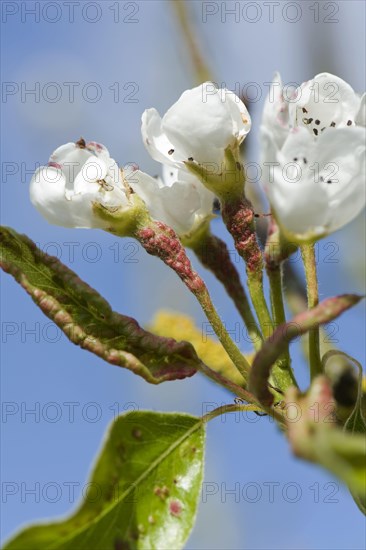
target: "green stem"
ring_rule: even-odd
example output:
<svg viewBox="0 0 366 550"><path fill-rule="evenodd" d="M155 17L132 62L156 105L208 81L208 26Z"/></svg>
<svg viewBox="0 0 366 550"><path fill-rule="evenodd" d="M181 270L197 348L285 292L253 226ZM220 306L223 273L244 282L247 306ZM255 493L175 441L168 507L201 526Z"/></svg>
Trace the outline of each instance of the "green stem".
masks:
<svg viewBox="0 0 366 550"><path fill-rule="evenodd" d="M286 318L283 297L283 268L284 262L291 253L292 248L289 243L285 240L273 216L270 220L264 254L266 270L270 285L271 305L273 319L276 329L280 326L286 324ZM283 352L272 369L271 378L272 385L280 389L285 392L289 386L298 386L291 366L291 361L288 342L284 347Z"/></svg>
<svg viewBox="0 0 366 550"><path fill-rule="evenodd" d="M215 418L224 414L235 412L252 411L264 413L263 409L260 406L252 404L225 404L204 415L202 419L205 423Z"/></svg>
<svg viewBox="0 0 366 550"><path fill-rule="evenodd" d="M192 293L197 299L211 324L214 331L221 343L246 383L250 369L250 365L239 349L230 337L212 302L207 288L203 280L193 268L184 248L176 233L168 226L162 222L153 221L151 218L147 217L143 220L143 224L135 231L134 236L141 244L149 254L158 257L176 273Z"/></svg>
<svg viewBox="0 0 366 550"><path fill-rule="evenodd" d="M243 400L256 405L260 408L260 405L253 394L241 386L240 386L220 373L214 370L202 362L200 365L199 370L206 376L221 386L225 388L236 396Z"/></svg>
<svg viewBox="0 0 366 550"><path fill-rule="evenodd" d="M250 338L257 352L261 347L263 338L255 317L252 312L251 305L244 288L241 282L239 274L231 259L225 242L210 233L208 229L202 233L199 240L188 244L193 250L201 262L203 266L210 270L223 285L228 294L233 301L240 315L246 326Z"/></svg>
<svg viewBox="0 0 366 550"><path fill-rule="evenodd" d="M254 222L254 213L251 203L244 197L234 194L230 197L221 196L222 206L222 216L225 224L229 232L232 236L238 253L246 263L247 282L250 295L264 338L269 337L273 331L273 323L264 294L263 281L263 256L257 240ZM241 169L237 173L241 175Z"/></svg>
<svg viewBox="0 0 366 550"><path fill-rule="evenodd" d="M269 408L265 410L258 404L254 402L255 403L249 404L229 404L223 405L206 414L202 417L202 421L206 423L221 415L233 412L256 411L254 412L265 413L269 416L273 417L278 423L281 428L284 429L286 422L285 416L278 410L274 407Z"/></svg>
<svg viewBox="0 0 366 550"><path fill-rule="evenodd" d="M192 19L190 15L186 0L172 0L171 5L174 10L185 41L185 44L189 53L194 69L197 84L201 84L203 82L212 80L212 75L205 60L197 41L197 33L193 26Z"/></svg>
<svg viewBox="0 0 366 550"><path fill-rule="evenodd" d="M282 324L286 322L285 312L282 293L282 272L280 264L274 269L266 271L269 279L271 298L272 313L274 321L276 328Z"/></svg>
<svg viewBox="0 0 366 550"><path fill-rule="evenodd" d="M308 309L311 309L318 305L319 301L317 274L314 244L303 244L301 247L302 256L304 264L307 287ZM319 328L315 328L309 332L309 357L311 381L315 377L323 372L320 353L320 347Z"/></svg>
<svg viewBox="0 0 366 550"><path fill-rule="evenodd" d="M195 295L220 342L237 368L244 379L245 383L247 382L248 375L250 371L250 365L244 356L229 335L224 325L213 304L207 289L206 287L198 292L194 292Z"/></svg>
<svg viewBox="0 0 366 550"><path fill-rule="evenodd" d="M269 279L270 287L272 311L275 327L277 327L286 323L286 319L283 299L282 278L282 264L272 265L267 265L267 274ZM291 386L298 386L291 365L291 360L289 350L289 345L287 345L285 351L277 361L272 370L272 382L274 386L279 388L284 391Z"/></svg>
<svg viewBox="0 0 366 550"><path fill-rule="evenodd" d="M248 280L248 287L252 302L257 315L264 338L266 339L272 334L273 330L273 323L268 307L264 294L263 284L263 280L262 276L258 277L257 274L253 274L247 270Z"/></svg>

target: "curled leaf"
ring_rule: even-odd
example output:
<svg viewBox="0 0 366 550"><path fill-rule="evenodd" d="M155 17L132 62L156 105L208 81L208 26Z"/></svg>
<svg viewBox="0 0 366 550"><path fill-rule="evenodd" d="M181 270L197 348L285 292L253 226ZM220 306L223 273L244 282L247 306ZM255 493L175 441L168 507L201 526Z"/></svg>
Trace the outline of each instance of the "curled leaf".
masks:
<svg viewBox="0 0 366 550"><path fill-rule="evenodd" d="M158 337L142 329L134 319L120 314L113 311L107 301L56 258L43 253L27 236L17 234L12 228L0 228L1 252L0 265L4 271L12 275L17 282L22 286L47 317L54 321L69 339L75 344L95 354L111 364L126 368L141 376L147 381L154 384L169 380L182 379L193 375L200 364L200 360L191 344L187 342L177 342L171 338Z"/></svg>
<svg viewBox="0 0 366 550"><path fill-rule="evenodd" d="M351 294L347 294L326 299L313 309L301 313L295 316L291 321L280 326L275 330L271 337L266 340L262 348L255 356L249 378L249 390L256 395L260 403L268 407L273 404L273 397L268 388L267 382L270 375L271 368L290 342L300 336L316 328L320 325L328 323L359 302L364 297Z"/></svg>

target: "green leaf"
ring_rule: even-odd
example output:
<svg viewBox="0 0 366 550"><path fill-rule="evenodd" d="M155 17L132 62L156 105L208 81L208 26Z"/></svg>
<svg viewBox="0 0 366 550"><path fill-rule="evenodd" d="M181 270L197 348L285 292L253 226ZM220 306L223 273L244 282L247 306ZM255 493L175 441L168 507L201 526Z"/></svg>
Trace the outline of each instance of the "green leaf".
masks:
<svg viewBox="0 0 366 550"><path fill-rule="evenodd" d="M177 549L182 548L194 524L203 475L205 429L203 419L183 414L134 411L121 416L113 422L105 444L90 480L90 493L75 513L69 518L60 522L26 528L7 544L3 550L102 550Z"/></svg>
<svg viewBox="0 0 366 550"><path fill-rule="evenodd" d="M73 343L97 355L111 364L126 368L141 376L150 383L156 384L168 380L182 379L195 373L200 361L192 345L187 342L177 342L173 339L156 336L142 329L135 320L112 311L111 307L99 294L56 258L42 253L29 238L9 228L0 228L1 255L0 264L3 270L11 274L15 279L27 292L46 315L53 320Z"/></svg>
<svg viewBox="0 0 366 550"><path fill-rule="evenodd" d="M359 508L363 510L365 501L366 479L366 440L363 434L346 432L337 425L335 414L336 407L331 390L331 384L328 378L324 376L318 376L314 381L306 395L301 395L297 388L290 388L286 394L285 400L286 404L286 411L287 433L294 452L297 456L319 464L330 471L348 486Z"/></svg>
<svg viewBox="0 0 366 550"><path fill-rule="evenodd" d="M320 325L328 323L359 302L364 297L351 294L343 295L326 299L313 309L301 313L297 315L289 322L279 326L269 338L264 343L262 348L256 355L253 362L249 380L249 389L258 399L261 404L267 407L273 404L273 396L268 388L268 381L272 367L291 341L317 327Z"/></svg>

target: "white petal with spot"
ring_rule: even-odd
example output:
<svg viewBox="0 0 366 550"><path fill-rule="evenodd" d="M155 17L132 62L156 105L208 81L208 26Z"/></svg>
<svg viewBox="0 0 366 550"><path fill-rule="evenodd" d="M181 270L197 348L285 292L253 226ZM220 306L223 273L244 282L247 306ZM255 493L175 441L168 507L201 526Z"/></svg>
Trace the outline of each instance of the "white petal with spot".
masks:
<svg viewBox="0 0 366 550"><path fill-rule="evenodd" d="M294 96L298 99L290 102L288 113L288 123L277 115L281 112L282 100L281 94L276 90L273 104L266 102L260 131L262 150L263 183L278 223L288 235L300 240L309 240L328 234L346 225L362 211L365 205L365 98L360 96L343 80L327 73L322 73L311 80L302 84ZM274 82L281 82L278 74Z"/></svg>

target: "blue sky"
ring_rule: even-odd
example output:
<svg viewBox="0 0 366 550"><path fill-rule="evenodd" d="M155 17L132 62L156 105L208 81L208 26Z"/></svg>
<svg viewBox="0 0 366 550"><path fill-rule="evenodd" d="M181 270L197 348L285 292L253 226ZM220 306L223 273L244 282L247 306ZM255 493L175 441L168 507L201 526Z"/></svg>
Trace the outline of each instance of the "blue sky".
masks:
<svg viewBox="0 0 366 550"><path fill-rule="evenodd" d="M135 162L154 176L160 168L146 153L140 137L140 117L144 109L153 106L164 112L193 81L191 66L167 1L74 3L72 18L67 3L61 2L2 2L2 223L27 234L45 250L56 255L109 300L113 308L146 324L160 307L190 313L199 325L205 317L175 275L130 240L121 240L100 231L71 230L48 225L32 207L28 194L29 179L37 163L43 164L56 146L82 137L104 143L119 163ZM202 413L209 403L231 403L232 396L200 377L155 387L73 346L60 335L9 276L2 275L2 480L12 494L3 494L2 539L7 538L18 526L30 521L63 515L76 505L104 432L116 413L133 408ZM223 548L324 550L364 548L365 523L345 488L324 471L295 459L278 430L265 418L240 419L234 415L224 420L217 419L209 425L204 489L197 524L186 548ZM359 91L364 90L365 44L364 32L365 4L359 1L317 2L277 3L271 13L260 2L239 2L239 12L229 15L236 2L187 2L196 16L199 39L217 81L234 90L254 81L264 93L252 106L253 124L248 151L249 160L258 161L258 124L267 86L275 70L280 70L285 83L303 81L322 71L335 72ZM363 289L364 235L362 219L319 244L320 297ZM338 346L365 364L363 307L359 306L337 321ZM230 329L239 320L216 280L201 269L219 310ZM305 365L296 345L293 362L304 388L308 380ZM214 221L212 229L231 245L219 219ZM75 483L75 496L70 503L69 483ZM51 490L61 489L61 498Z"/></svg>

